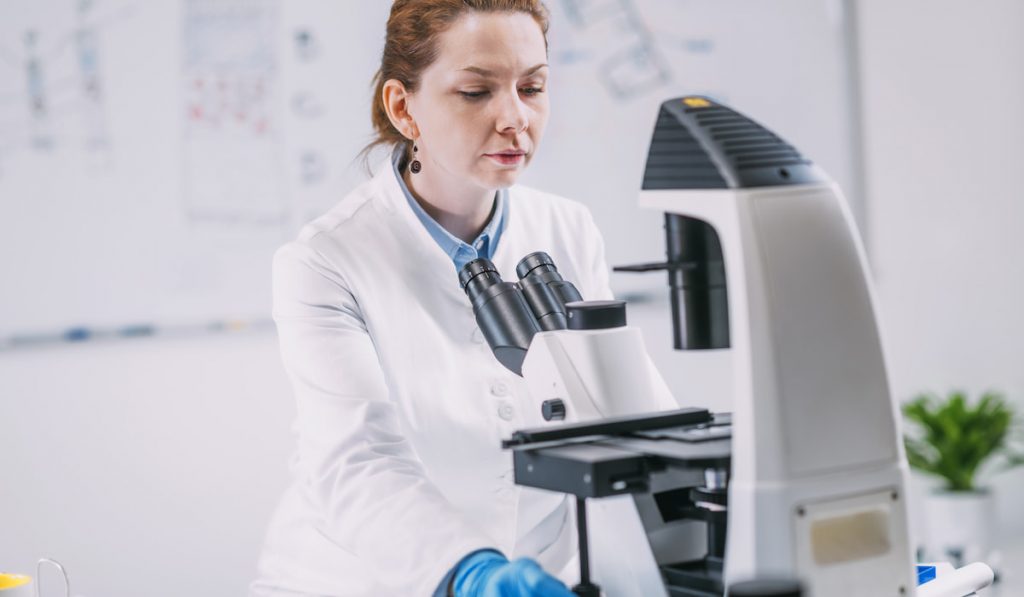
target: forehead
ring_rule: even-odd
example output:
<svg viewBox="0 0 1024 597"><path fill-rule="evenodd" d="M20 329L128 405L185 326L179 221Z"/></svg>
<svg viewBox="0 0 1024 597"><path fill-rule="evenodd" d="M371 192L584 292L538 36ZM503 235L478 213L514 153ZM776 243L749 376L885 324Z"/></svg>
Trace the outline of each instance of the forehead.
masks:
<svg viewBox="0 0 1024 597"><path fill-rule="evenodd" d="M445 71L458 71L471 66L494 71L497 76L517 76L525 69L547 62L544 37L539 24L528 14L520 12L483 12L470 11L458 19L438 39L438 54L433 66Z"/></svg>

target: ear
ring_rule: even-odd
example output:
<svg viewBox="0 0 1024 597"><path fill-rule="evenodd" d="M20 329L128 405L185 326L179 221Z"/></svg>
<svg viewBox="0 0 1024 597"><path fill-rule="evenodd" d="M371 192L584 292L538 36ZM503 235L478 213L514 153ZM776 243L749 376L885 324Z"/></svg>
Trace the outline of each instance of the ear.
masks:
<svg viewBox="0 0 1024 597"><path fill-rule="evenodd" d="M388 117L392 124L402 135L411 140L418 138L419 134L415 121L409 111L409 103L410 95L403 83L395 79L389 79L383 85L381 99Z"/></svg>

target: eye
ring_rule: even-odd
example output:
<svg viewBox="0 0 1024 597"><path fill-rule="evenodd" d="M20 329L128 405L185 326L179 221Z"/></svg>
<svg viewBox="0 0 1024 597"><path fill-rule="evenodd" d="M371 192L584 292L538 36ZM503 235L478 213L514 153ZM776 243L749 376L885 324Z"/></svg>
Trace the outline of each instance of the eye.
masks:
<svg viewBox="0 0 1024 597"><path fill-rule="evenodd" d="M533 96L538 94L543 93L544 89L539 87L528 87L520 89L521 92L528 96Z"/></svg>
<svg viewBox="0 0 1024 597"><path fill-rule="evenodd" d="M489 92L486 91L459 91L460 95L468 99L478 99L484 96Z"/></svg>

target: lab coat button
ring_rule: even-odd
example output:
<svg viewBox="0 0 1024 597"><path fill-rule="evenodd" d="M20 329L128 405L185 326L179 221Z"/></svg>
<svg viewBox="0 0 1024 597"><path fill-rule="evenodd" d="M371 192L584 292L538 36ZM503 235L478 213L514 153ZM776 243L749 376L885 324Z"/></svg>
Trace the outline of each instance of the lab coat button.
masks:
<svg viewBox="0 0 1024 597"><path fill-rule="evenodd" d="M514 415L514 409L512 405L504 401L500 403L498 410L498 414L500 418L506 421L510 421Z"/></svg>
<svg viewBox="0 0 1024 597"><path fill-rule="evenodd" d="M491 392L494 396L501 397L507 396L509 393L509 388L507 384L503 382L495 382L491 387Z"/></svg>

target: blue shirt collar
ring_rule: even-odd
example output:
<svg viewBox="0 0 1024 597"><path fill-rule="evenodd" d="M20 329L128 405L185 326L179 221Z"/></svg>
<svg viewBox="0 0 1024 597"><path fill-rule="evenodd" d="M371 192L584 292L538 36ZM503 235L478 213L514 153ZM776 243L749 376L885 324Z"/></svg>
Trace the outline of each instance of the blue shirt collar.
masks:
<svg viewBox="0 0 1024 597"><path fill-rule="evenodd" d="M492 259L497 247L507 219L508 206L507 189L498 189L495 199L496 203L490 220L472 244L468 244L451 234L432 218L415 199L409 190L399 169L404 153L404 145L398 145L392 155L392 166L397 180L411 208L432 238L452 261L458 273L467 262L480 257Z"/></svg>

